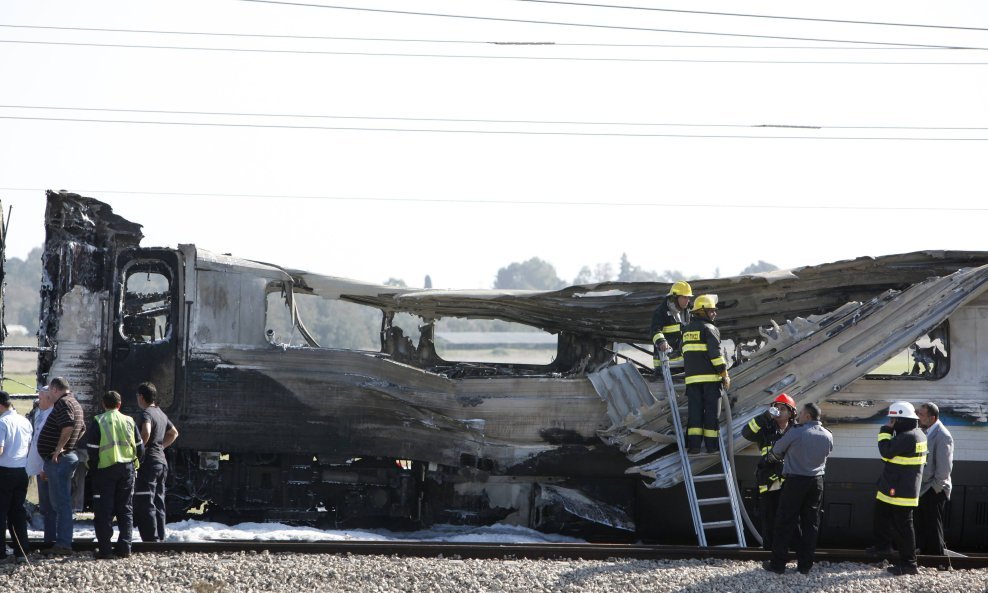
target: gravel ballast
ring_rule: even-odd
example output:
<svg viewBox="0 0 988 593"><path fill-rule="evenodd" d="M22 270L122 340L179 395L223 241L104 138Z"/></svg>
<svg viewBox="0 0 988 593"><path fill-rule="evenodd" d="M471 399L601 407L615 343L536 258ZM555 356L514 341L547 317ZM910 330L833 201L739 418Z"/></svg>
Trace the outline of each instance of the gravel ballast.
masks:
<svg viewBox="0 0 988 593"><path fill-rule="evenodd" d="M637 560L575 561L426 559L378 556L247 553L203 554L169 552L158 554L136 554L127 559L95 560L90 552L63 558L32 557L32 565L0 565L0 587L9 592L115 592L188 591L198 593L271 592L485 592L565 592L580 593L617 592L702 592L733 593L827 591L846 593L923 592L978 593L988 592L988 570L956 570L944 572L922 567L918 576L892 577L882 566L850 563L818 563L809 577L797 573L792 566L782 577L764 571L759 562L724 560Z"/></svg>

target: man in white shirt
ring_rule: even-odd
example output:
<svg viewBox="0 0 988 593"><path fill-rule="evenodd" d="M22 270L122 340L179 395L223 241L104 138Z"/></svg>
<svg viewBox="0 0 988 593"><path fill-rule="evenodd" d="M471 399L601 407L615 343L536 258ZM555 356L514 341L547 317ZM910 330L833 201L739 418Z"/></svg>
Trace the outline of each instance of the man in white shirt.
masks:
<svg viewBox="0 0 988 593"><path fill-rule="evenodd" d="M14 558L19 562L24 562L28 548L27 531L27 517L24 505L26 496L28 480L25 468L31 440L31 425L23 416L19 415L13 407L10 396L6 391L0 391L0 561L6 561L6 534L9 522L10 531L13 539Z"/></svg>
<svg viewBox="0 0 988 593"><path fill-rule="evenodd" d="M47 386L39 390L37 407L27 415L33 425L33 433L26 468L29 478L35 477L38 488L39 508L44 521L44 542L40 547L44 549L49 548L55 544L55 514L50 499L47 481L44 471L44 460L38 452L38 438L51 411L53 404Z"/></svg>

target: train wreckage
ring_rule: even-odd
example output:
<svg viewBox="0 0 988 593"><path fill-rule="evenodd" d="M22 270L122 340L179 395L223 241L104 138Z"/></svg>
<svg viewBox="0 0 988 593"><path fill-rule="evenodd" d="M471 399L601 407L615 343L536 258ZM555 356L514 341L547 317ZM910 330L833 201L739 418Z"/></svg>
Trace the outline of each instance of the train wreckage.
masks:
<svg viewBox="0 0 988 593"><path fill-rule="evenodd" d="M205 502L212 512L260 519L310 521L352 526L505 521L545 530L603 537L628 536L666 542L689 541L692 533L663 385L618 353L616 344L647 345L650 313L670 287L662 283L607 283L552 291L430 290L369 284L211 253L183 243L176 248L141 247L141 226L121 218L101 201L66 192L47 192L38 383L64 375L90 414L105 389L122 392L125 411L136 412L135 389L141 381L154 380L163 396L162 406L181 428L181 440L170 451L169 506L177 513ZM783 390L801 402L820 402L838 445L828 469L821 541L846 544L867 539L879 463L873 442L878 418L893 399L937 400L958 442L947 538L957 545L978 546L988 540L988 477L978 469L988 457L986 426L988 326L988 252L930 251L838 262L783 271L693 282L694 291L719 294L721 334L731 341L735 433ZM455 362L437 352L436 323L446 317L518 322L556 337L555 355L547 364ZM323 346L306 322L303 302L314 300L346 302L373 311L379 322L380 348L372 351ZM739 481L750 499L755 456L739 453ZM882 372L883 364L904 359L907 371ZM716 462L709 457L693 460L695 472Z"/></svg>

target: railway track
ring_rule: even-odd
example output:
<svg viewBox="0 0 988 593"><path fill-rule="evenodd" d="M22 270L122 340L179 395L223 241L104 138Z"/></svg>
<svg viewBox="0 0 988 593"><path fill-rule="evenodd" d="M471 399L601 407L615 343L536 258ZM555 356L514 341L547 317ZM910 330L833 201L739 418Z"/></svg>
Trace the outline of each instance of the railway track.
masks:
<svg viewBox="0 0 988 593"><path fill-rule="evenodd" d="M525 559L584 560L626 559L654 560L698 558L761 561L769 559L771 553L755 548L735 548L626 544L569 543L548 544L420 542L416 541L292 541L219 540L208 542L189 542L133 543L134 553L184 552L189 553L267 552L274 553L380 555L415 557L454 557L464 559ZM970 554L962 557L918 556L920 566L935 567L948 564L955 569L988 569L988 554ZM817 561L838 562L873 563L879 562L860 550L840 549L819 549L816 554ZM95 551L95 542L74 542L75 551ZM41 543L32 541L32 547Z"/></svg>

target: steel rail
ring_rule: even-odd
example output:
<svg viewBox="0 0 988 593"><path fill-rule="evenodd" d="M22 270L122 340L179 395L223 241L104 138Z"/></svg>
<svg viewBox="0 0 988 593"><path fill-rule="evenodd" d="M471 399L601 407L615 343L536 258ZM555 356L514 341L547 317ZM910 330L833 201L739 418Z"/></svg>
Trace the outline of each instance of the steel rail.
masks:
<svg viewBox="0 0 988 593"><path fill-rule="evenodd" d="M313 554L391 555L409 557L438 557L466 559L526 559L581 560L634 559L638 560L713 559L761 561L770 559L770 552L755 548L730 548L636 544L560 543L521 544L515 543L465 543L402 541L287 541L218 540L206 542L162 542L150 543L134 542L133 553L179 552L188 553L255 552ZM919 566L934 567L948 565L955 569L988 569L988 554L962 556L918 556ZM880 561L860 550L844 549L818 549L815 560L822 562L876 563ZM76 541L73 546L76 551L95 551L95 541ZM31 541L32 547L36 550L41 541Z"/></svg>

